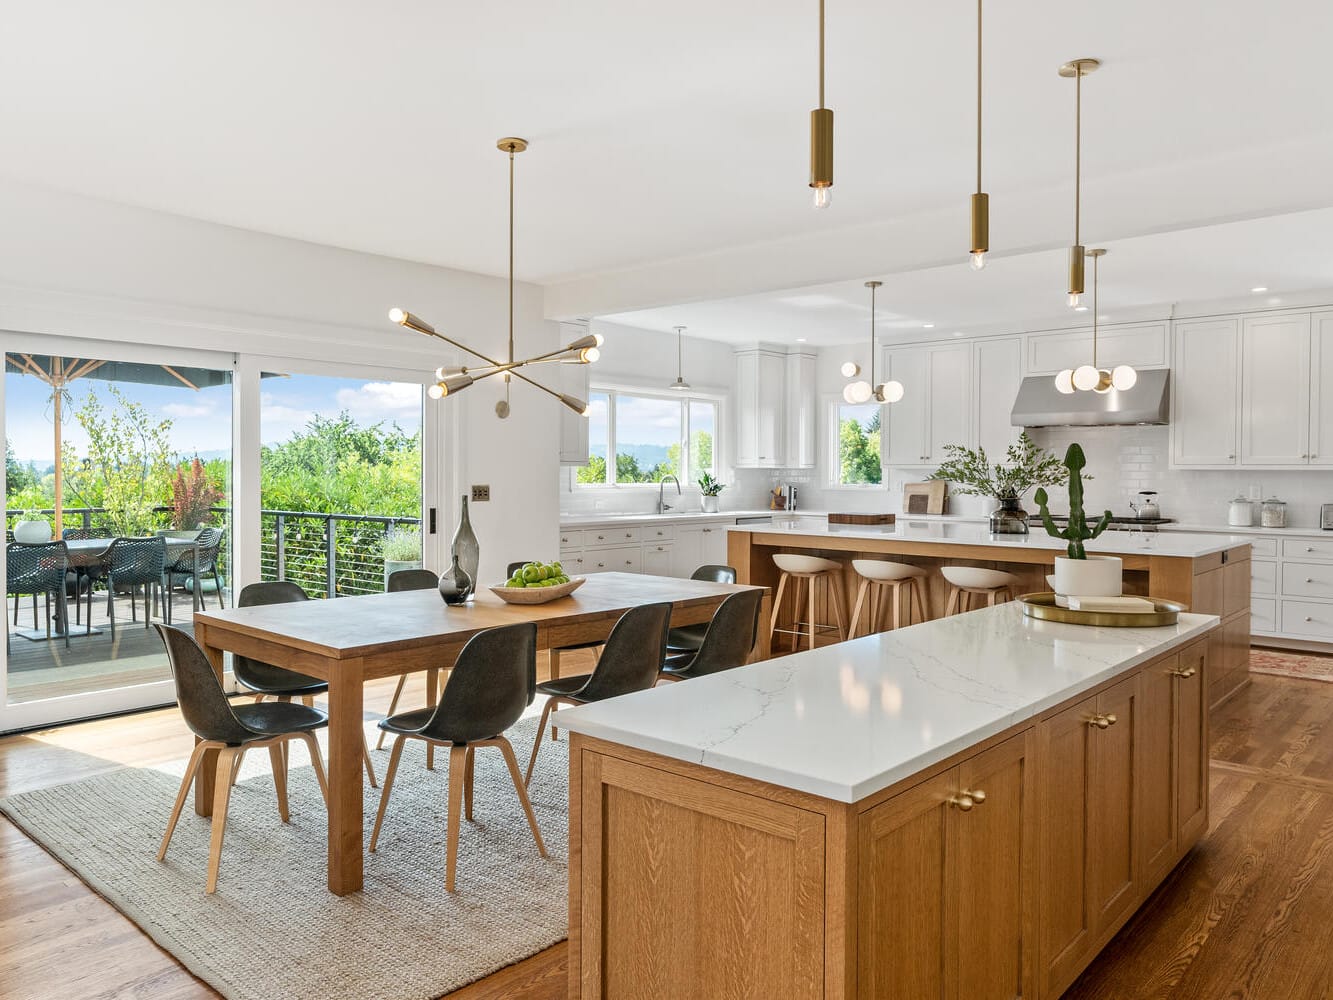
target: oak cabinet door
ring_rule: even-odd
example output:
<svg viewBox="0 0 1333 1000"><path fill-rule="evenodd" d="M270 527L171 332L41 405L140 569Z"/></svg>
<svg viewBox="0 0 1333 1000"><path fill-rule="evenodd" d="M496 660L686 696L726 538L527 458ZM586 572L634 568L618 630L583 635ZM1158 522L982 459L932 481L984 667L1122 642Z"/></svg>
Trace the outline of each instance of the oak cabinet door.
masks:
<svg viewBox="0 0 1333 1000"><path fill-rule="evenodd" d="M1089 881L1097 930L1112 924L1137 902L1137 853L1135 849L1135 831L1138 824L1135 798L1136 770L1134 749L1138 727L1138 676L1133 676L1104 691L1097 698L1099 717L1111 721L1107 727L1089 726L1092 736L1092 772L1090 814L1092 819Z"/></svg>
<svg viewBox="0 0 1333 1000"><path fill-rule="evenodd" d="M1177 685L1180 664L1178 656L1173 655L1147 665L1141 673L1141 699L1136 752L1139 766L1138 843L1144 878L1159 881L1174 864L1177 841L1176 735Z"/></svg>
<svg viewBox="0 0 1333 1000"><path fill-rule="evenodd" d="M1176 782L1177 828L1180 842L1188 844L1206 832L1208 821L1208 720L1207 692L1208 642L1199 642L1182 651L1179 659L1180 673L1176 678Z"/></svg>

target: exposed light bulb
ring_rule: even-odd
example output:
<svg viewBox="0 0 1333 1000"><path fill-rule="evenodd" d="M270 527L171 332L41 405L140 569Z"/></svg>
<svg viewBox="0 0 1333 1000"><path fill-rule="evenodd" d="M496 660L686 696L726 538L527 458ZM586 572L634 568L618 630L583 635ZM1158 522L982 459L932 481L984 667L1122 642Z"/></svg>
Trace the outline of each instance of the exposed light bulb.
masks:
<svg viewBox="0 0 1333 1000"><path fill-rule="evenodd" d="M1080 303L1080 293L1073 292L1069 293L1067 303L1070 308L1076 308Z"/></svg>
<svg viewBox="0 0 1333 1000"><path fill-rule="evenodd" d="M1112 370L1111 379L1113 387L1119 391L1126 391L1132 388L1137 382L1137 371L1130 365L1119 365Z"/></svg>
<svg viewBox="0 0 1333 1000"><path fill-rule="evenodd" d="M580 358L585 363L594 363L600 359L600 350L595 347L585 349L580 352Z"/></svg>
<svg viewBox="0 0 1333 1000"><path fill-rule="evenodd" d="M863 404L869 401L873 394L873 390L868 381L858 380L847 385L844 390L844 399L848 402L855 405Z"/></svg>
<svg viewBox="0 0 1333 1000"><path fill-rule="evenodd" d="M604 345L604 336L600 334L592 334L593 338L595 342L595 346L599 348Z"/></svg>
<svg viewBox="0 0 1333 1000"><path fill-rule="evenodd" d="M436 383L431 385L427 389L427 395L433 399L440 399L444 397L445 393L445 389L442 383Z"/></svg>
<svg viewBox="0 0 1333 1000"><path fill-rule="evenodd" d="M1083 365L1073 371L1072 380L1074 388L1084 391L1094 390L1100 381L1100 371L1091 365Z"/></svg>
<svg viewBox="0 0 1333 1000"><path fill-rule="evenodd" d="M986 255L984 250L979 252L973 252L971 255L970 265L973 270L979 271L985 268L986 264Z"/></svg>
<svg viewBox="0 0 1333 1000"><path fill-rule="evenodd" d="M1073 382L1073 369L1064 369L1058 373L1055 379L1055 386L1058 391L1063 394L1072 394L1075 390Z"/></svg>
<svg viewBox="0 0 1333 1000"><path fill-rule="evenodd" d="M815 186L813 189L813 205L815 209L826 209L831 203L832 194L830 186Z"/></svg>
<svg viewBox="0 0 1333 1000"><path fill-rule="evenodd" d="M402 325L406 317L406 313L401 309L396 307L389 310L388 317L391 322Z"/></svg>
<svg viewBox="0 0 1333 1000"><path fill-rule="evenodd" d="M894 379L880 385L876 396L883 402L888 403L895 403L902 400L904 393L904 388L902 384Z"/></svg>
<svg viewBox="0 0 1333 1000"><path fill-rule="evenodd" d="M854 378L860 374L860 367L856 362L849 361L843 363L840 369L842 376L848 378Z"/></svg>

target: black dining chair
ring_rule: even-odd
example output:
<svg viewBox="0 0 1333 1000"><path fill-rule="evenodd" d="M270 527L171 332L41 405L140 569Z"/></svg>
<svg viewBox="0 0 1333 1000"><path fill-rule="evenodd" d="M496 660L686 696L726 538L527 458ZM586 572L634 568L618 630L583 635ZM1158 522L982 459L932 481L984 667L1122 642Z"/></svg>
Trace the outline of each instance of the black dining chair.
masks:
<svg viewBox="0 0 1333 1000"><path fill-rule="evenodd" d="M115 599L117 592L129 592L132 621L137 622L136 593L141 587L144 595L145 629L150 625L150 597L154 608L161 591L166 563L166 541L160 537L118 537L113 540L103 555L102 560L107 585L108 613L113 640L116 626Z"/></svg>
<svg viewBox="0 0 1333 1000"><path fill-rule="evenodd" d="M270 755L280 819L289 822L287 791L287 745L296 738L305 743L327 807L328 786L320 751L313 732L327 725L327 714L309 706L280 702L231 705L204 652L188 633L171 626L153 622L165 645L180 709L187 725L199 740L189 760L156 859L163 862L187 796L207 751L218 750L214 779L214 795L206 894L216 891L231 788L245 750L267 748Z"/></svg>
<svg viewBox="0 0 1333 1000"><path fill-rule="evenodd" d="M47 641L51 639L51 597L55 594L57 617L63 629L66 649L69 645L70 623L68 619L66 600L68 550L65 541L56 541L29 544L14 542L7 543L7 593L13 594L15 599L15 624L17 624L20 596L32 595L33 601L33 629L38 629L38 595L44 598ZM7 651L10 647L9 629L7 628Z"/></svg>
<svg viewBox="0 0 1333 1000"><path fill-rule="evenodd" d="M671 628L667 642L668 654L697 651L700 647L709 624L705 622ZM691 575L690 579L694 580L734 585L737 580L736 570L730 566L707 564L697 568Z"/></svg>
<svg viewBox="0 0 1333 1000"><path fill-rule="evenodd" d="M234 653L233 658L233 674L238 684L254 695L256 704L271 698L281 703L298 699L307 706L313 706L314 696L328 693L328 685L326 681ZM243 608L301 602L309 600L309 595L299 586L289 581L271 581L246 585L236 598L235 608ZM378 787L363 730L363 764L371 787Z"/></svg>
<svg viewBox="0 0 1333 1000"><path fill-rule="evenodd" d="M219 567L219 557L225 532L220 528L206 527L201 530L193 546L183 552L165 567L166 621L172 621L174 609L173 590L176 577L185 577L191 581L192 606L195 581L212 575L219 608L225 607ZM203 589L199 587L199 600L201 609L207 607Z"/></svg>
<svg viewBox="0 0 1333 1000"><path fill-rule="evenodd" d="M651 688L657 683L666 648L666 640L672 609L670 602L636 606L621 616L606 641L604 650L591 674L554 679L537 685L537 692L547 696L537 730L524 783L530 783L550 714L560 705L581 705ZM553 723L552 738L556 735Z"/></svg>
<svg viewBox="0 0 1333 1000"><path fill-rule="evenodd" d="M561 654L576 652L584 650L591 650L595 662L600 655L601 650L604 644L604 640L592 640L584 642L549 648L548 653L549 672L552 679L560 678L561 674ZM509 562L507 569L507 578L512 577L515 571L522 568L528 561Z"/></svg>
<svg viewBox="0 0 1333 1000"><path fill-rule="evenodd" d="M761 588L734 593L723 600L709 623L703 642L697 651L668 656L662 666L661 678L678 681L735 668L747 662L758 635L760 613L764 592Z"/></svg>
<svg viewBox="0 0 1333 1000"><path fill-rule="evenodd" d="M425 569L403 569L391 573L386 582L386 592L395 593L408 591L431 590L438 588L439 580L437 574ZM405 687L407 675L403 674L399 678L386 713L389 717L394 715ZM426 680L429 704L434 704L438 694L438 670L428 670ZM381 729L375 749L379 750L383 748L386 733ZM433 768L433 759L427 765Z"/></svg>
<svg viewBox="0 0 1333 1000"><path fill-rule="evenodd" d="M75 621L82 624L81 595L86 593L89 598L89 607L91 612L92 593L97 583L104 579L105 573L100 563L72 565L69 570L73 575L72 595L75 599ZM67 542L85 540L105 537L105 533L89 528L62 528L61 539ZM85 627L85 634L92 634L91 613Z"/></svg>
<svg viewBox="0 0 1333 1000"><path fill-rule="evenodd" d="M473 761L477 748L496 747L501 751L540 855L547 855L511 744L502 734L520 718L535 696L536 680L535 665L537 626L529 622L493 628L475 634L461 650L438 705L389 717L379 723L381 728L395 736L384 786L369 846L374 853L404 745L407 739L421 739L430 744L449 747L446 890L454 892L461 807L465 808L467 820L472 820Z"/></svg>

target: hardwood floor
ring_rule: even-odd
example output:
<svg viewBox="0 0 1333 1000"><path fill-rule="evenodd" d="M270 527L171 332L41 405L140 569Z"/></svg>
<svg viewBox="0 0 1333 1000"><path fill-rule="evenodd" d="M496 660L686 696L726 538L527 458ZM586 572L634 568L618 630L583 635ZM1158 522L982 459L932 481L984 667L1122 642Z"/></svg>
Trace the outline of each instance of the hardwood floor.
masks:
<svg viewBox="0 0 1333 1000"><path fill-rule="evenodd" d="M1135 998L1285 1000L1333 997L1333 761L1333 684L1256 675L1252 685L1213 715L1212 822L1210 833L1066 994L1072 1000L1131 1000ZM128 997L191 998L216 995L7 821L0 824L0 997L27 1000ZM189 752L190 741L173 709L0 739L0 796L124 767L179 758ZM566 989L563 944L450 995L452 1000L562 1000ZM367 708L383 711L392 689L388 682L367 686Z"/></svg>

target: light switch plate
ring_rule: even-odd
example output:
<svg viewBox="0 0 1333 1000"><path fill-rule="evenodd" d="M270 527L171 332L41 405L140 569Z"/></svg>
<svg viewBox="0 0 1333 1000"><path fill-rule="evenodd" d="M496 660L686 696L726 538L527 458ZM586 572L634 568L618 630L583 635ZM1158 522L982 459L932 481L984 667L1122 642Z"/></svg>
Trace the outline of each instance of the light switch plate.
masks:
<svg viewBox="0 0 1333 1000"><path fill-rule="evenodd" d="M472 502L485 502L490 500L490 489L488 484L473 484L471 487L471 498Z"/></svg>

